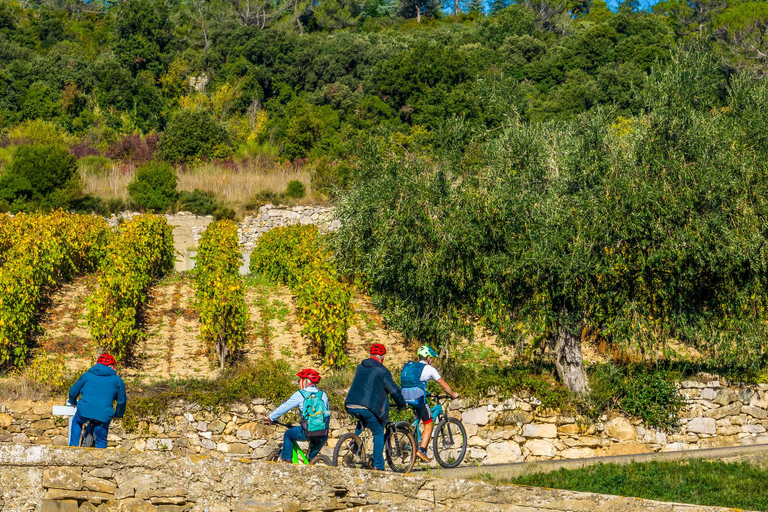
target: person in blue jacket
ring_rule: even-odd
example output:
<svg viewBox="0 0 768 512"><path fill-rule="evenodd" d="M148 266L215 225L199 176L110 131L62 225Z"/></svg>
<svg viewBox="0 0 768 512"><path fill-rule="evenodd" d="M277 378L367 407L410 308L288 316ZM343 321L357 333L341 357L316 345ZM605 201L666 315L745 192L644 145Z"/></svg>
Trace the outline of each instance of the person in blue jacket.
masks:
<svg viewBox="0 0 768 512"><path fill-rule="evenodd" d="M399 409L406 408L406 403L400 389L394 381L389 370L383 365L386 349L384 345L375 342L370 348L370 358L366 359L358 365L352 384L345 400L345 407L348 413L358 419L355 434L359 435L363 428L370 428L373 438L373 464L375 469L384 470L384 443L385 427L389 419L389 397L391 396Z"/></svg>
<svg viewBox="0 0 768 512"><path fill-rule="evenodd" d="M72 424L72 429L70 433L70 446L78 446L83 423L90 420L94 426L94 440L96 448L106 448L109 425L113 417L123 417L126 408L127 398L124 382L117 374L114 368L115 360L110 354L104 353L97 360L97 364L80 377L76 383L69 389L69 403L77 408ZM113 410L113 404L116 400L116 406Z"/></svg>

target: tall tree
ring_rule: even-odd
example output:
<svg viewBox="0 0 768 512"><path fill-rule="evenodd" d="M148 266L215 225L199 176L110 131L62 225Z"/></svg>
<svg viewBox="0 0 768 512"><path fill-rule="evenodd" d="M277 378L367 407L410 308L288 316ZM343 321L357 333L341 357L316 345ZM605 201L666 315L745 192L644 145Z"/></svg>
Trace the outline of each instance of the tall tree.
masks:
<svg viewBox="0 0 768 512"><path fill-rule="evenodd" d="M467 12L469 13L480 14L484 13L485 6L484 5L483 0L469 0L467 4Z"/></svg>
<svg viewBox="0 0 768 512"><path fill-rule="evenodd" d="M490 6L489 14L493 16L497 14L505 8L507 7L507 0L492 0Z"/></svg>

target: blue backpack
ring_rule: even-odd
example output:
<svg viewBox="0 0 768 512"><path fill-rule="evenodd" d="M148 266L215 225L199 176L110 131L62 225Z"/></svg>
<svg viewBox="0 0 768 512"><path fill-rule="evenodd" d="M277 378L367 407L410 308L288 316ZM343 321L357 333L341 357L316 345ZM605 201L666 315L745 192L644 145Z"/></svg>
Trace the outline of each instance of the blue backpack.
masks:
<svg viewBox="0 0 768 512"><path fill-rule="evenodd" d="M299 390L304 399L302 410L302 420L301 424L307 437L320 437L328 435L328 430L326 424L326 419L327 407L322 399L323 395L323 391L314 392L310 392Z"/></svg>
<svg viewBox="0 0 768 512"><path fill-rule="evenodd" d="M401 388L420 388L426 392L426 382L421 381L421 375L426 363L420 362L414 362L412 361L405 364L401 373Z"/></svg>

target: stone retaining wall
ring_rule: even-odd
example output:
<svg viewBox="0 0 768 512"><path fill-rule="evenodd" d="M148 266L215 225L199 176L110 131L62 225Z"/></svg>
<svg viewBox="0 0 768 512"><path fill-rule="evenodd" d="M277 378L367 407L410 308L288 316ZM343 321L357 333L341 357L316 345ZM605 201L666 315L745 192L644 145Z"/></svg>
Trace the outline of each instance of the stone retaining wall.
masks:
<svg viewBox="0 0 768 512"><path fill-rule="evenodd" d="M340 226L340 221L333 219L334 208L330 207L309 206L279 207L268 204L258 208L258 214L254 216L246 216L238 225L238 232L241 246L247 251L253 249L256 241L262 234L276 227L281 227L293 225L316 225L321 233L325 233L337 230Z"/></svg>
<svg viewBox="0 0 768 512"><path fill-rule="evenodd" d="M246 215L238 225L239 242L243 249L250 251L254 246L257 239L264 233L274 228L295 225L316 225L321 233L325 233L337 230L340 226L340 221L333 219L334 208L321 206L297 206L291 207L268 204L258 208L258 213L254 215ZM165 216L172 224L175 217L195 218L199 220L199 226L193 226L192 231L196 243L208 224L213 220L213 216L197 216L188 212L178 212L174 214L166 214ZM113 215L107 219L110 226L117 227L120 222L125 222L141 214L138 212L123 212Z"/></svg>
<svg viewBox="0 0 768 512"><path fill-rule="evenodd" d="M688 381L681 384L680 393L687 399L677 430L668 433L644 427L640 422L619 416L605 417L596 422L541 408L536 398L490 399L482 405L472 406L459 399L450 404L449 414L462 420L467 432L469 448L464 464L490 464L683 450L768 443L768 385L740 388L724 386L718 381L702 382ZM264 459L281 440L283 428L266 426L260 420L275 406L257 398L252 403L233 405L228 411L215 414L201 409L198 405L179 402L170 407L166 417L140 423L136 432L126 433L117 419L110 429L109 446L139 452L171 451L179 454L232 455L257 459ZM0 443L65 445L67 426L63 418L52 417L52 402L12 402L0 403ZM346 415L335 411L331 421L331 437L323 452L330 455L337 439L354 427Z"/></svg>
<svg viewBox="0 0 768 512"><path fill-rule="evenodd" d="M424 473L407 475L345 468L299 466L256 462L241 459L175 455L166 453L138 454L123 451L12 445L0 445L0 511L81 512L260 512L338 511L359 512L416 511L482 511L489 512L579 511L666 512L721 511L721 508L663 503L640 499L517 486L496 487L482 482L435 478Z"/></svg>

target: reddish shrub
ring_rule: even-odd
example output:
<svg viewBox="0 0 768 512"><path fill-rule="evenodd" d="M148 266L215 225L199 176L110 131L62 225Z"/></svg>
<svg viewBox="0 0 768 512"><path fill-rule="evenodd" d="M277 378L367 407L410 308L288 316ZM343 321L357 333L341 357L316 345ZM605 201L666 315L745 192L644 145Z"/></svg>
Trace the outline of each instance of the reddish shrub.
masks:
<svg viewBox="0 0 768 512"><path fill-rule="evenodd" d="M70 146L70 153L78 159L88 156L100 156L101 152L90 144L89 142L81 142L75 145Z"/></svg>
<svg viewBox="0 0 768 512"><path fill-rule="evenodd" d="M113 159L131 163L135 165L141 165L150 162L153 158L157 150L157 146L159 138L158 134L152 134L142 137L137 134L132 134L124 137L108 149L106 156Z"/></svg>

